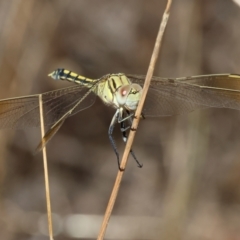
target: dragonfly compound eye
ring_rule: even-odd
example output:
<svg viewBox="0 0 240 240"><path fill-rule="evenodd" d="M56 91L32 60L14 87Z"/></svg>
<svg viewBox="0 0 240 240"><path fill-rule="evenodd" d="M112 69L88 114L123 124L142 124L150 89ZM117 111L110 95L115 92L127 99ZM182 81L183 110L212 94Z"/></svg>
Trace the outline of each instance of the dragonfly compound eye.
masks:
<svg viewBox="0 0 240 240"><path fill-rule="evenodd" d="M124 87L120 87L120 93L122 97L124 97L129 94L129 93L131 89L129 86L122 86Z"/></svg>
<svg viewBox="0 0 240 240"><path fill-rule="evenodd" d="M130 85L124 85L126 86L119 87L119 88L116 93L117 103L118 101L119 105L124 105L126 101L127 97L128 96L130 91L131 91L131 89Z"/></svg>
<svg viewBox="0 0 240 240"><path fill-rule="evenodd" d="M134 110L138 107L137 106L142 94L142 87L140 85L136 84L132 84L131 86L130 84L131 88L128 95L125 103L125 107L130 110Z"/></svg>

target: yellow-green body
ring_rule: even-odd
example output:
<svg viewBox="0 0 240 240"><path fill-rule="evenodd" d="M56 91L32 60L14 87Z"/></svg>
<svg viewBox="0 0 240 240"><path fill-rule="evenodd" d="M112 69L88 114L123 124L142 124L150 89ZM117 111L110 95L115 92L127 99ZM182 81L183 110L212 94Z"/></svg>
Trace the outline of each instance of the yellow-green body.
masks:
<svg viewBox="0 0 240 240"><path fill-rule="evenodd" d="M124 108L130 111L132 111L136 109L138 103L141 96L142 90L141 86L133 83L128 79L126 75L122 73L114 74L108 74L104 76L99 79L93 79L87 78L65 69L58 69L48 75L55 79L67 80L84 86L92 90L95 94L99 96L105 104L112 107L117 109L120 108Z"/></svg>

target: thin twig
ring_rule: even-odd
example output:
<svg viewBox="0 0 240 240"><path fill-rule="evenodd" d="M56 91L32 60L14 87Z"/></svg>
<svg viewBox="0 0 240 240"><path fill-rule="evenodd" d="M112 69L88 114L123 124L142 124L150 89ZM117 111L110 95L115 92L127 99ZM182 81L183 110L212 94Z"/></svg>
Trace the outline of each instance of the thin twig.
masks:
<svg viewBox="0 0 240 240"><path fill-rule="evenodd" d="M47 211L48 221L49 235L49 239L52 240L53 240L53 234L52 219L51 210L50 191L48 174L47 157L45 145L42 150L43 154L44 175L45 181L46 199ZM42 138L44 137L45 133L44 124L43 109L42 98L42 94L39 94L39 104L40 114L41 130L41 134Z"/></svg>
<svg viewBox="0 0 240 240"><path fill-rule="evenodd" d="M166 8L164 12L158 33L153 52L149 66L145 81L143 88L142 96L139 102L137 109L135 113L135 117L132 125L132 129L137 129L142 111L142 110L147 93L151 80L155 66L156 61L158 56L165 28L168 20L171 4L172 0L168 0ZM109 201L105 214L99 234L97 239L102 240L104 237L109 220L115 203L120 185L123 175L124 171L118 171L118 172L112 192ZM130 131L130 132L126 146L123 155L120 168L125 170L127 162L129 154L135 135L136 131Z"/></svg>

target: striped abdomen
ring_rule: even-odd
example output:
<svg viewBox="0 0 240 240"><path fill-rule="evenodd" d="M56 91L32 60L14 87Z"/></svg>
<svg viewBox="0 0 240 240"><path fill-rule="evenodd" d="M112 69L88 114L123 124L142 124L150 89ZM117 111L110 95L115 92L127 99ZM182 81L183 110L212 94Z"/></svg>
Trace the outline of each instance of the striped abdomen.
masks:
<svg viewBox="0 0 240 240"><path fill-rule="evenodd" d="M60 80L65 80L79 84L83 85L89 88L90 88L94 85L93 84L97 82L99 80L87 78L71 71L64 69L58 69L47 75L49 76L56 80L62 79Z"/></svg>

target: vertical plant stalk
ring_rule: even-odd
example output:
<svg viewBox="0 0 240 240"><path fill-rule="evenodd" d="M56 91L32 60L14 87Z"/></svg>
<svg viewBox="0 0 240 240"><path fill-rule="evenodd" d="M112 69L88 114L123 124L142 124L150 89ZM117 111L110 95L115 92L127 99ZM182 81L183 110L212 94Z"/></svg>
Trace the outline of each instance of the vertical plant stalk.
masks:
<svg viewBox="0 0 240 240"><path fill-rule="evenodd" d="M137 107L131 129L137 129L142 111L145 99L148 91L155 66L158 56L161 45L164 32L166 26L168 21L170 10L172 0L168 0L166 8L164 12L158 33L153 51L148 70L143 88L142 96ZM104 217L97 240L102 240L104 237L109 220L116 200L120 186L124 171L118 171L118 172L112 192L109 201ZM126 145L123 155L120 168L125 170L129 154L136 132L137 131L130 131L130 133Z"/></svg>
<svg viewBox="0 0 240 240"><path fill-rule="evenodd" d="M43 154L44 175L45 183L46 198L47 212L48 223L49 235L49 239L52 240L53 240L53 234L52 219L51 208L50 193L49 180L48 175L47 156L46 151L46 147L44 146L42 150ZM40 116L41 130L41 134L42 138L43 138L45 134L44 123L43 109L42 98L42 94L39 94L39 102Z"/></svg>

